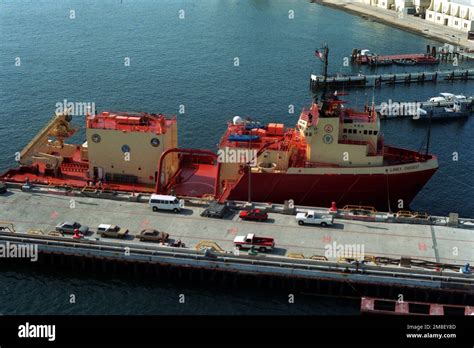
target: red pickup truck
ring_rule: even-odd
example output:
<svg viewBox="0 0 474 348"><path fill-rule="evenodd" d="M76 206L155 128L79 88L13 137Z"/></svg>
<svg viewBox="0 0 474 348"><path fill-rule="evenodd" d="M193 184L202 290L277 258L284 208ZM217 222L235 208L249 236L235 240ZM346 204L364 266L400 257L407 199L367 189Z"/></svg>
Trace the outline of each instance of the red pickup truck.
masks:
<svg viewBox="0 0 474 348"><path fill-rule="evenodd" d="M243 210L245 211L241 211L239 215L242 220L264 221L268 220L268 215L266 212L259 209L253 209L249 211Z"/></svg>
<svg viewBox="0 0 474 348"><path fill-rule="evenodd" d="M253 234L248 234L245 236L236 236L233 242L235 247L239 249L249 249L253 247L259 251L264 252L268 250L272 250L275 246L275 242L273 238L261 237L257 237Z"/></svg>

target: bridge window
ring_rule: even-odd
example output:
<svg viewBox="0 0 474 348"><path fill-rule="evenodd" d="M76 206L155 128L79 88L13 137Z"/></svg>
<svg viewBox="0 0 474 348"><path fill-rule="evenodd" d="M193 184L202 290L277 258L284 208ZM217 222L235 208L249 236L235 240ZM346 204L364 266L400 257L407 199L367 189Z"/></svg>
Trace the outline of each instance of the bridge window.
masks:
<svg viewBox="0 0 474 348"><path fill-rule="evenodd" d="M369 132L369 135L372 135L372 130L369 130L368 134Z"/></svg>
<svg viewBox="0 0 474 348"><path fill-rule="evenodd" d="M368 131L366 130L364 130L364 135L367 135L368 133Z"/></svg>
<svg viewBox="0 0 474 348"><path fill-rule="evenodd" d="M344 128L343 131L343 133L347 133L347 129Z"/></svg>
<svg viewBox="0 0 474 348"><path fill-rule="evenodd" d="M378 131L374 131L373 134L376 135L377 135Z"/></svg>

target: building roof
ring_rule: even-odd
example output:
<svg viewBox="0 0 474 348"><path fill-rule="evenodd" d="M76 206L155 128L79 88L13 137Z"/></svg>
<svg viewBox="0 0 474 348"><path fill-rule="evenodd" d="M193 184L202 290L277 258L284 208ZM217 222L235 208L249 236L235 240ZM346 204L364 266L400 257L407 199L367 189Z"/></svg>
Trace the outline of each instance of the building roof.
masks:
<svg viewBox="0 0 474 348"><path fill-rule="evenodd" d="M449 2L451 2L451 3L463 5L467 6L474 7L474 0L453 0Z"/></svg>
<svg viewBox="0 0 474 348"><path fill-rule="evenodd" d="M87 116L87 129L103 129L118 130L126 132L143 132L159 134L164 134L171 125L176 122L176 118L167 119L164 115L160 114L136 113L120 112L103 112L100 114Z"/></svg>

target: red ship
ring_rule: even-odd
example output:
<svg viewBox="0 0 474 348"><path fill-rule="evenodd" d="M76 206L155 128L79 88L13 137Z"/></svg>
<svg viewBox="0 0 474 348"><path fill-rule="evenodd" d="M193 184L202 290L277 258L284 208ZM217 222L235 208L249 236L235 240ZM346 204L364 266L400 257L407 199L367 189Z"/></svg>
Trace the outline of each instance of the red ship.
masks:
<svg viewBox="0 0 474 348"><path fill-rule="evenodd" d="M313 103L309 109L302 111L296 127L286 129L280 124L271 124L264 126L235 118L221 140L219 147L219 154L229 154L236 153L236 157L244 157L240 163L220 163L219 170L218 192L221 200L247 200L279 203L292 199L296 205L328 207L334 201L339 205L356 204L372 206L380 210L395 210L407 208L409 204L438 168L437 158L431 155L385 145L378 117L372 109L362 113L343 107L343 102L335 95L321 104ZM173 188L175 192L185 195L188 186L185 181L164 186L165 191Z"/></svg>
<svg viewBox="0 0 474 348"><path fill-rule="evenodd" d="M8 171L1 176L2 181L24 183L27 179L31 184L80 188L87 192L95 190L171 193L180 196L204 197L211 196L221 201L230 200L281 203L290 200L299 205L314 206L330 206L332 201L341 206L348 204L373 206L380 210L394 210L405 209L439 167L435 156L385 145L383 135L380 131L380 122L372 106L361 113L346 107L336 93L320 103L314 102L309 109L303 109L295 128L286 128L281 124L272 123L265 125L235 117L220 142L218 152L178 148L176 119L154 114L104 113L87 116L86 141L80 145L65 144L65 139L74 133L68 114L56 114L50 122L25 148L19 155L20 167Z"/></svg>

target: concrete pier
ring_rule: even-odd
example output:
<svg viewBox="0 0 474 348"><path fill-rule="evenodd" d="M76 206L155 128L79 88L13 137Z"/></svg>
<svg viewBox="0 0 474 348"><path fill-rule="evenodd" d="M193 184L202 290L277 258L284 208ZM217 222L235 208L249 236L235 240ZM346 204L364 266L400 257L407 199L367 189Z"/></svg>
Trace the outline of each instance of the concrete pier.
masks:
<svg viewBox="0 0 474 348"><path fill-rule="evenodd" d="M298 226L293 215L270 213L269 222L242 222L235 213L221 220L200 217L200 213L205 208L197 206L189 207L180 214L153 212L144 203L92 198L55 195L12 190L6 195L0 196L1 220L12 222L15 228L15 233L6 231L0 232L0 243L33 244L45 255L60 255L72 257L155 265L240 274L301 280L362 284L369 287L381 287L397 289L411 288L448 295L452 293L468 294L467 303L474 301L469 294L474 294L474 275L460 273L458 269L467 262L474 264L474 229L445 226L336 219L333 227ZM233 237L249 233L275 238L276 247L273 251L252 256L240 251L237 255L233 248ZM188 248L176 248L138 241L134 236L143 228L153 228L169 233L171 239L181 239ZM330 247L339 245L362 245L368 263L355 264L335 255L324 260L325 251ZM89 227L93 231L82 240L74 240L69 234L63 237L46 235L61 221L76 221ZM95 232L100 223L115 224L130 229L130 235L124 239L101 238ZM225 252L195 250L194 246L203 240L216 242ZM384 220L381 214L377 220Z"/></svg>

